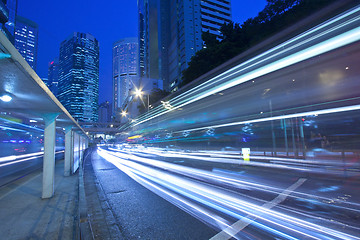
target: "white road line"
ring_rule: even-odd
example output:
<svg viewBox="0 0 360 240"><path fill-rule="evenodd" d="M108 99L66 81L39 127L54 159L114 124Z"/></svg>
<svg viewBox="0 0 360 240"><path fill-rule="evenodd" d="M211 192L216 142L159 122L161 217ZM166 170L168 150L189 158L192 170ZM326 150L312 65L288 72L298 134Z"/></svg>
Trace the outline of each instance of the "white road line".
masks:
<svg viewBox="0 0 360 240"><path fill-rule="evenodd" d="M211 238L209 239L212 240L226 240L230 239L247 226L251 224L256 218L257 217L251 216L247 216L242 218L229 227L220 232ZM281 193L274 199L273 200L262 205L263 208L270 209L277 205L286 199L292 192L303 184L307 179L303 178L300 178L300 179Z"/></svg>

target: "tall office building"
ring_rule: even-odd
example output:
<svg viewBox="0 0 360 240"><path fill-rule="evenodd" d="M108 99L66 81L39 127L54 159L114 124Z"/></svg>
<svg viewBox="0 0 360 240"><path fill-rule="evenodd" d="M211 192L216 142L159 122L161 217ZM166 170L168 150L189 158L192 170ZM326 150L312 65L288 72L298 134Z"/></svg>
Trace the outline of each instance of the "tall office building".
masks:
<svg viewBox="0 0 360 240"><path fill-rule="evenodd" d="M59 72L59 62L58 58L55 58L54 61L50 62L48 68L48 84L47 84L52 93L56 96L58 95L58 90Z"/></svg>
<svg viewBox="0 0 360 240"><path fill-rule="evenodd" d="M208 31L212 34L216 35L220 40L221 38L221 34L219 30L224 23L228 23L232 20L231 7L231 0L201 0L201 22L202 32L206 32Z"/></svg>
<svg viewBox="0 0 360 240"><path fill-rule="evenodd" d="M14 42L15 28L15 21L17 13L17 10L18 0L0 0L0 24L1 30L7 37L13 44Z"/></svg>
<svg viewBox="0 0 360 240"><path fill-rule="evenodd" d="M167 56L165 45L167 45L161 37L168 36L169 32L165 33L168 28L164 28L165 32L162 32L161 26L168 24L169 12L163 10L170 10L168 8L170 1L144 0L138 0L139 21L139 66L140 84L148 89L159 88L156 84L157 81L166 81L167 74L163 72L167 69L166 60L161 60ZM160 12L164 14L161 16ZM156 86L153 86L154 82Z"/></svg>
<svg viewBox="0 0 360 240"><path fill-rule="evenodd" d="M103 123L112 122L112 107L109 101L105 101L107 102L104 102L99 105L98 112L99 117L98 122Z"/></svg>
<svg viewBox="0 0 360 240"><path fill-rule="evenodd" d="M181 72L187 68L192 56L203 47L202 32L209 32L214 35L219 39L221 39L220 29L223 24L232 21L230 0L191 0L187 1L173 0L138 0L139 22L139 63L140 75L142 79L151 79L156 78L164 80L164 90L176 91L181 81Z"/></svg>
<svg viewBox="0 0 360 240"><path fill-rule="evenodd" d="M75 119L86 122L97 122L98 116L99 72L99 43L91 34L75 32L60 44L59 68L59 72L58 99Z"/></svg>
<svg viewBox="0 0 360 240"><path fill-rule="evenodd" d="M15 40L15 46L20 53L32 68L36 71L37 58L38 44L38 25L34 22L30 20L20 16L16 16Z"/></svg>
<svg viewBox="0 0 360 240"><path fill-rule="evenodd" d="M115 114L120 112L122 108L128 97L130 97L130 91L134 91L135 88L139 88L138 63L138 38L126 38L118 41L113 44L113 69L112 73L113 79L113 113Z"/></svg>
<svg viewBox="0 0 360 240"><path fill-rule="evenodd" d="M49 89L50 84L49 83L49 79L47 78L41 78L41 79L45 84Z"/></svg>

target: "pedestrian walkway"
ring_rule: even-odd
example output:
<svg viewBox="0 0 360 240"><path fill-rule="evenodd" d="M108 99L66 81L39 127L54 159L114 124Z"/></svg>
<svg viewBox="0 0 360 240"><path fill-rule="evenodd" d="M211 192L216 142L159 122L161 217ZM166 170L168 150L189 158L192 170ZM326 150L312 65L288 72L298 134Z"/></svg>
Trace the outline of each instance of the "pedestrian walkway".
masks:
<svg viewBox="0 0 360 240"><path fill-rule="evenodd" d="M37 171L0 188L0 227L1 239L13 240L26 239L42 239L46 240L59 239L79 239L78 216L78 174L73 175L68 177L64 177L64 161L58 161L55 168L55 193L53 197L49 199L41 199L42 183L42 169Z"/></svg>

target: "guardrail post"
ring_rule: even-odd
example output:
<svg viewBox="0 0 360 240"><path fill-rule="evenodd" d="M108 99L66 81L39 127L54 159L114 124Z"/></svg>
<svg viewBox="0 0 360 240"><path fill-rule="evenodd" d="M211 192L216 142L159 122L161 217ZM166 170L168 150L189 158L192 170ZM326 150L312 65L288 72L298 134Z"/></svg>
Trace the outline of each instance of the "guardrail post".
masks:
<svg viewBox="0 0 360 240"><path fill-rule="evenodd" d="M72 151L73 153L72 136L72 126L66 126L65 129L65 151L64 170L64 176L70 176L71 174L71 162L73 162L74 161L70 159L73 157Z"/></svg>
<svg viewBox="0 0 360 240"><path fill-rule="evenodd" d="M55 164L55 149L56 119L59 114L57 113L49 113L43 115L43 119L45 123L44 136L44 149L43 170L43 174L42 197L43 199L52 197L54 193L54 186Z"/></svg>

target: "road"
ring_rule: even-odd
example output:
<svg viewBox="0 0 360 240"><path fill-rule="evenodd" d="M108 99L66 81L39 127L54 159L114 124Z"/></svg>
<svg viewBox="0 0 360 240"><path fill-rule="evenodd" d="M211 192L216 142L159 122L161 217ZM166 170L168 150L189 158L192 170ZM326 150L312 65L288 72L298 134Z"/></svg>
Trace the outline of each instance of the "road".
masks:
<svg viewBox="0 0 360 240"><path fill-rule="evenodd" d="M216 231L197 219L155 194L132 179L112 164L100 157L94 152L91 158L93 168L105 194L107 202L111 208L117 223L121 235L118 239L208 239L215 235ZM104 239L100 235L98 239Z"/></svg>
<svg viewBox="0 0 360 240"><path fill-rule="evenodd" d="M359 172L326 166L309 167L309 163L287 159L252 159L245 161L235 152L195 152L143 147L139 146L125 149L110 148L97 150L92 157L92 165L124 239L298 239L360 239L358 235L360 228L360 195L357 191L359 180Z"/></svg>

